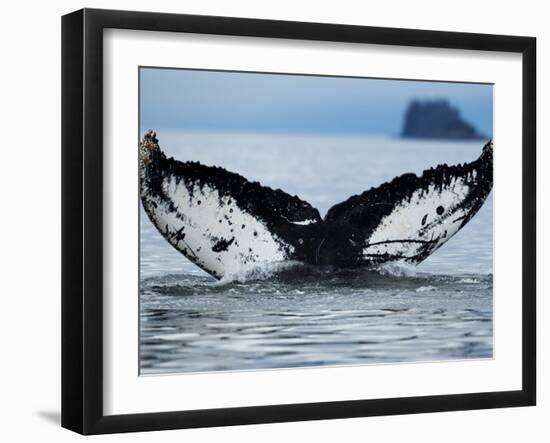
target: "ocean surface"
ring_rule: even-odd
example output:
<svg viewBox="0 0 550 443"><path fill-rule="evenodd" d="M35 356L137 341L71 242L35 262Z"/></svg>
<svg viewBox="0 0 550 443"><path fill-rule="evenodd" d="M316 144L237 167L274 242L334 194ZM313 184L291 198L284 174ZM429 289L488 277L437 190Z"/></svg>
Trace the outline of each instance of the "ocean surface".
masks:
<svg viewBox="0 0 550 443"><path fill-rule="evenodd" d="M359 270L334 270L303 266L263 269L253 275L238 275L231 281L218 281L194 265L166 242L140 209L140 374L153 374L320 366L352 365L491 358L493 354L493 290L492 267L493 237L493 193L470 223L419 266L389 265L377 271ZM266 185L299 196L318 208L322 216L333 205L406 172L420 173L425 169L442 163L455 164L473 160L479 156L484 142L452 142L373 137L340 136L173 133L157 132L161 147L168 156L220 166Z"/></svg>

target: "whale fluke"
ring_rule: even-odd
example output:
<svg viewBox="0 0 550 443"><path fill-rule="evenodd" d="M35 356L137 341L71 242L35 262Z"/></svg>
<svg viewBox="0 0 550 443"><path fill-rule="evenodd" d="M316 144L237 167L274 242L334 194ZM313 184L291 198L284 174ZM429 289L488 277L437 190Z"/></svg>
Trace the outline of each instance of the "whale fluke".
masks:
<svg viewBox="0 0 550 443"><path fill-rule="evenodd" d="M343 267L371 266L390 261L402 260L419 263L448 240L470 220L480 208L492 188L492 141L485 146L480 157L471 163L455 166L441 165L426 171L419 177L414 174L406 174L333 206L322 220L318 210L298 197L262 185L219 167L206 166L196 162L183 162L167 157L160 148L155 132L148 131L140 144L140 183L141 199L148 217L168 242L195 264L217 278L246 269L276 262L292 261Z"/></svg>

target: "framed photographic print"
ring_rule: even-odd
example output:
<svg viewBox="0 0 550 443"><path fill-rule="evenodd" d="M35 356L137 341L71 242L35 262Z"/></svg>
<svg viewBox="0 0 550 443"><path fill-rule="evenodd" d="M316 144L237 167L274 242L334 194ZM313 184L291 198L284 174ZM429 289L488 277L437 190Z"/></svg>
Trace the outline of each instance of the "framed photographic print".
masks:
<svg viewBox="0 0 550 443"><path fill-rule="evenodd" d="M84 9L62 17L63 191L62 426L84 434L92 434L535 405L536 394L535 189L535 38L217 17Z"/></svg>

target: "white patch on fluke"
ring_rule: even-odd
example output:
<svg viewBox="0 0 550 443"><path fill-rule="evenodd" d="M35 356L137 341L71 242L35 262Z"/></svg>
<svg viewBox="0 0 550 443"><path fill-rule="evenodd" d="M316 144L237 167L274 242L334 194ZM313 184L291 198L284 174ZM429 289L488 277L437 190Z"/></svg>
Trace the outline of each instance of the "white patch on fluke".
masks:
<svg viewBox="0 0 550 443"><path fill-rule="evenodd" d="M442 189L431 184L427 190L419 189L414 192L409 200L397 205L390 214L383 218L369 239L363 251L364 257L385 254L403 256L403 258L414 257L426 246L426 242L434 242L435 250L451 238L459 229L463 219L467 214L466 210L457 209L468 195L469 187L464 178L453 178L450 183ZM437 208L442 208L442 213L438 214Z"/></svg>
<svg viewBox="0 0 550 443"><path fill-rule="evenodd" d="M221 196L217 190L205 184L201 185L195 184L190 192L184 180L178 180L174 175L164 179L162 187L169 200L161 199L145 191L149 216L154 219L154 223L171 244L197 265L221 278L227 275L237 275L262 265L287 260L294 248L272 234L263 223L237 206L230 196Z"/></svg>
<svg viewBox="0 0 550 443"><path fill-rule="evenodd" d="M315 223L317 223L317 220L313 219L307 219L303 221L292 221L290 222L296 225L303 225L301 226L309 225Z"/></svg>

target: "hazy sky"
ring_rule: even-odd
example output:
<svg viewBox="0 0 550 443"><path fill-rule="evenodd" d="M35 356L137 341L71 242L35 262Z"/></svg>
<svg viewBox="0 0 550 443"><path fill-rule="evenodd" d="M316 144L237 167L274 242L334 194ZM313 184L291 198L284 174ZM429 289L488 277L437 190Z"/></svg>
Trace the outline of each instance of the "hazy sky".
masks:
<svg viewBox="0 0 550 443"><path fill-rule="evenodd" d="M474 125L481 133L492 136L493 87L489 85L412 81L323 77L291 75L259 74L169 69L140 68L140 131L149 129L164 130L239 131L256 132L365 134L398 135L401 130L406 107L411 99L447 99L451 104L459 109L464 119Z"/></svg>

